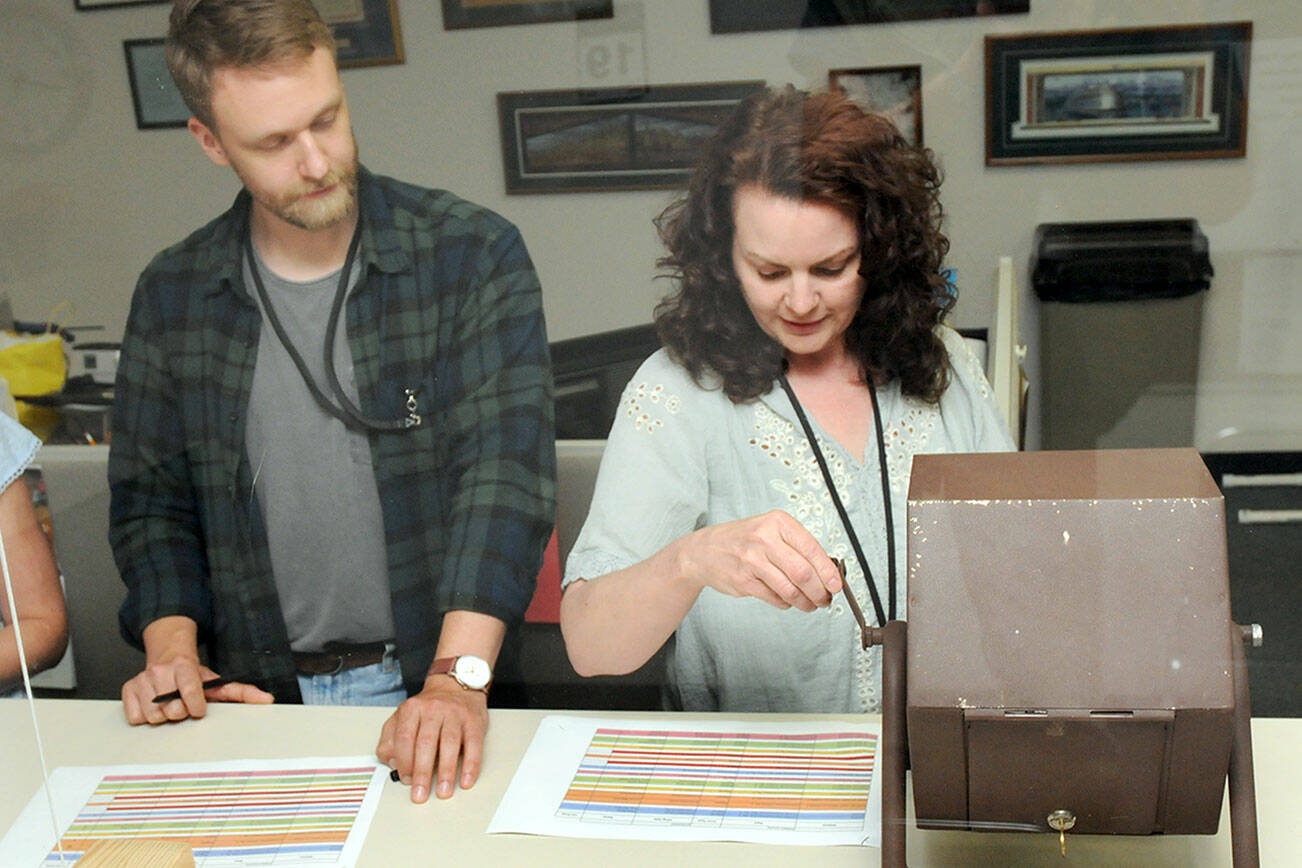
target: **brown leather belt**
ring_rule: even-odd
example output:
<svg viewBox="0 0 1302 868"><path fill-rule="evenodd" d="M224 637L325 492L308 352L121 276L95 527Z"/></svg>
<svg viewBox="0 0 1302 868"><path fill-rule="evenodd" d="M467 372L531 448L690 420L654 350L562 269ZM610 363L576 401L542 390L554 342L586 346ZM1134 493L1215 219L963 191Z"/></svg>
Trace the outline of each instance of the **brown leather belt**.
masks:
<svg viewBox="0 0 1302 868"><path fill-rule="evenodd" d="M376 642L356 644L339 642L327 642L321 652L293 652L294 665L298 673L308 675L324 674L328 675L381 662L385 654L386 642Z"/></svg>

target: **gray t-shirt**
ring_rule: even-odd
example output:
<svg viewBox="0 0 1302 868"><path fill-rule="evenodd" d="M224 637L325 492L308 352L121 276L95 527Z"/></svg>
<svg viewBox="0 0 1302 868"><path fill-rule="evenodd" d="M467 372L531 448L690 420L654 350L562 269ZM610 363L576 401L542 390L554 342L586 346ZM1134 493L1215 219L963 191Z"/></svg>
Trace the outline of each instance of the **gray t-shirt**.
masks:
<svg viewBox="0 0 1302 868"><path fill-rule="evenodd" d="M319 651L327 641L366 642L390 639L394 634L382 516L367 435L352 431L317 405L295 364L274 331L264 309L245 434L246 450L253 472L253 485L266 525L274 578L293 651ZM323 354L326 328L340 272L309 282L286 281L273 273L258 258L258 265L268 296L286 332L321 391L330 397ZM341 313L334 352L335 370L342 388L355 405L358 397L351 354L347 344L345 315ZM361 264L355 264L349 279L349 292L358 280ZM247 257L243 267L246 286L254 287Z"/></svg>

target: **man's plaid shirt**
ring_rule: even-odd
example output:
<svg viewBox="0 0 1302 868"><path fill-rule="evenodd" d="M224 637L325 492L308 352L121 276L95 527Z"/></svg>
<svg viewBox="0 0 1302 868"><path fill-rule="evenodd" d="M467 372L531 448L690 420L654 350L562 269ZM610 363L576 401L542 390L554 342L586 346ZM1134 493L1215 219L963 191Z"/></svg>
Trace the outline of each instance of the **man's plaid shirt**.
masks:
<svg viewBox="0 0 1302 868"><path fill-rule="evenodd" d="M539 285L519 232L499 216L447 193L415 187L360 170L362 278L347 300L346 325L364 415L382 420L407 416L405 389L415 389L421 428L370 435L372 459L381 502L398 654L408 691L418 691L433 657L443 612L468 609L517 622L530 601L554 514L554 458L551 383ZM272 576L266 535L245 450L245 419L261 324L260 312L243 284L240 252L251 200L243 190L227 213L153 259L136 286L118 368L109 469L111 496L110 542L128 593L119 615L123 636L140 648L143 628L161 616L184 615L196 620L213 668L228 677L258 684L286 702L300 699L287 634Z"/></svg>

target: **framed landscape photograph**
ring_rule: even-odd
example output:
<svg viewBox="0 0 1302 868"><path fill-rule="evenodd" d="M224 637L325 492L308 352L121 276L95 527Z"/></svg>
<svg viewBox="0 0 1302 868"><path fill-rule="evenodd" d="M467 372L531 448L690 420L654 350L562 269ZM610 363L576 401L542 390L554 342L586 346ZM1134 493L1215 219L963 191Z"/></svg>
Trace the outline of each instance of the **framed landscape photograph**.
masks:
<svg viewBox="0 0 1302 868"><path fill-rule="evenodd" d="M396 0L312 0L320 15L330 27L336 39L338 67L342 69L379 65L403 64L404 58Z"/></svg>
<svg viewBox="0 0 1302 868"><path fill-rule="evenodd" d="M1025 13L1029 11L1030 0L709 0L711 32L716 34L755 31L867 24L927 19Z"/></svg>
<svg viewBox="0 0 1302 868"><path fill-rule="evenodd" d="M163 38L125 40L123 44L134 110L138 129L151 129L185 127L191 115L183 100L166 66Z"/></svg>
<svg viewBox="0 0 1302 868"><path fill-rule="evenodd" d="M1247 93L1251 22L986 37L986 165L1106 161L1243 157L1246 149Z"/></svg>
<svg viewBox="0 0 1302 868"><path fill-rule="evenodd" d="M905 65L899 66L829 70L829 90L843 92L867 112L885 116L891 120L904 138L915 147L922 147L921 65Z"/></svg>
<svg viewBox="0 0 1302 868"><path fill-rule="evenodd" d="M701 147L742 98L765 87L762 81L582 90L564 90L498 93L498 105L507 193L531 193L674 188L684 183L700 152Z"/></svg>
<svg viewBox="0 0 1302 868"><path fill-rule="evenodd" d="M481 27L606 18L613 17L612 0L442 0L444 28L448 30Z"/></svg>

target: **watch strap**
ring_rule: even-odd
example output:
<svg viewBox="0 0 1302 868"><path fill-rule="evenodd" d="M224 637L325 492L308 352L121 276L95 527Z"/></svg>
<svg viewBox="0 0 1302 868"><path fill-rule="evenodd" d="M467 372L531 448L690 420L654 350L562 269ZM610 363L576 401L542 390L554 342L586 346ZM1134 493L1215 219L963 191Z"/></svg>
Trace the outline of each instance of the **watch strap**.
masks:
<svg viewBox="0 0 1302 868"><path fill-rule="evenodd" d="M492 684L492 678L491 673L488 683L480 687L471 686L462 681L455 671L455 666L461 655L451 657L437 658L433 661L429 672L434 675L447 675L451 677L465 690L474 690L487 695Z"/></svg>

